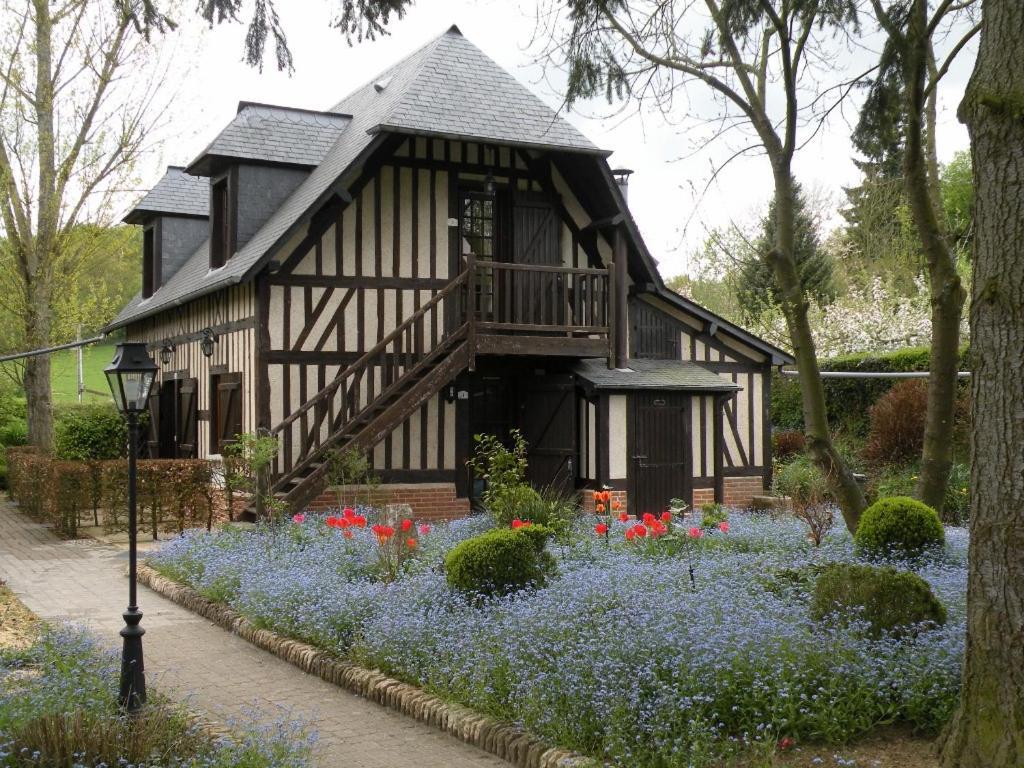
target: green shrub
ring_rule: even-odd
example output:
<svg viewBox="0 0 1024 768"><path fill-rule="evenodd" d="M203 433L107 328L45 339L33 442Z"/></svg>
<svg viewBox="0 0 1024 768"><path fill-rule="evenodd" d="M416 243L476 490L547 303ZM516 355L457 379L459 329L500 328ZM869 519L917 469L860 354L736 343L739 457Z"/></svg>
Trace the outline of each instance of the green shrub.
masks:
<svg viewBox="0 0 1024 768"><path fill-rule="evenodd" d="M701 527L706 528L714 528L728 520L728 511L723 505L716 503L706 503L701 506Z"/></svg>
<svg viewBox="0 0 1024 768"><path fill-rule="evenodd" d="M895 384L895 379L824 379L823 384L825 392L829 423L860 435L867 433L868 423L866 416L870 407ZM879 353L862 353L821 360L821 370L829 371L905 372L929 370L930 355L928 347L917 347ZM783 429L804 429L799 381L794 377L785 377L774 374L771 387L771 421L774 426ZM968 349L963 347L960 354L960 370L970 370ZM966 390L967 384L962 382L960 386Z"/></svg>
<svg viewBox="0 0 1024 768"><path fill-rule="evenodd" d="M829 500L830 494L825 476L815 463L804 453L790 461L777 466L773 475L773 493L778 496L789 496L794 505L805 506L815 504L823 504Z"/></svg>
<svg viewBox="0 0 1024 768"><path fill-rule="evenodd" d="M70 460L109 460L126 456L127 428L124 420L113 405L82 405L63 408L58 412L55 425L55 458Z"/></svg>
<svg viewBox="0 0 1024 768"><path fill-rule="evenodd" d="M467 465L476 477L484 481L485 486L482 495L482 500L485 507L493 511L494 503L497 496L504 494L516 487L526 485L527 453L526 443L518 429L509 433L512 444L511 450L495 435L485 434L478 434L474 436L475 447L473 456L467 461Z"/></svg>
<svg viewBox="0 0 1024 768"><path fill-rule="evenodd" d="M544 526L529 525L518 529L499 528L461 542L448 553L445 559L445 570L449 585L462 591L484 596L498 596L534 586L542 586L554 567L554 559L543 549L552 532Z"/></svg>
<svg viewBox="0 0 1024 768"><path fill-rule="evenodd" d="M548 521L534 518L531 514L536 511L541 511L542 500L540 494L530 486L524 483L515 485L501 486L487 494L487 508L498 527L506 528L511 524L512 520L517 518L543 524Z"/></svg>
<svg viewBox="0 0 1024 768"><path fill-rule="evenodd" d="M13 420L0 427L0 446L7 447L28 445L27 423L23 420Z"/></svg>
<svg viewBox="0 0 1024 768"><path fill-rule="evenodd" d="M887 567L882 568L868 565L835 563L828 566L817 579L811 606L811 617L818 621L833 613L866 619L870 626L870 634L878 636L885 632L896 632L925 623L940 625L946 622L946 609L933 593L929 584L916 574Z"/></svg>
<svg viewBox="0 0 1024 768"><path fill-rule="evenodd" d="M928 549L943 545L945 540L944 529L935 510L921 502L906 496L880 498L863 513L854 537L857 546L867 553L876 554L894 554L908 556L918 556Z"/></svg>

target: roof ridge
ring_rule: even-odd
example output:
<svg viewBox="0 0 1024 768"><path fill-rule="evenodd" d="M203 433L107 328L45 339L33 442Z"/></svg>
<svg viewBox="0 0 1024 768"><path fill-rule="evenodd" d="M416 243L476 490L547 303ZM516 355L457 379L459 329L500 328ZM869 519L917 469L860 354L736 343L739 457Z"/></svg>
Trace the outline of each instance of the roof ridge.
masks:
<svg viewBox="0 0 1024 768"><path fill-rule="evenodd" d="M333 119L346 117L351 118L351 114L337 112L330 110L319 110L315 109L282 105L244 100L239 100L236 112L236 116L247 108L278 110L320 116L328 117Z"/></svg>

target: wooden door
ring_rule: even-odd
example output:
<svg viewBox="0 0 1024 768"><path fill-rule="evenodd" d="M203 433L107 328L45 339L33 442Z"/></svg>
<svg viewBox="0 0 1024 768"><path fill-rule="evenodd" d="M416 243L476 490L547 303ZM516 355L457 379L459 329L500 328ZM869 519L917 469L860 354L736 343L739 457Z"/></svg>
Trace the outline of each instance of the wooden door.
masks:
<svg viewBox="0 0 1024 768"><path fill-rule="evenodd" d="M236 440L238 435L242 433L242 400L241 377L240 373L219 374L216 378L216 391L212 393L211 427L214 431L216 443L215 453L222 453L225 447Z"/></svg>
<svg viewBox="0 0 1024 768"><path fill-rule="evenodd" d="M148 417L147 434L144 455L151 459L161 458L160 443L161 416L160 412L161 394L161 386L153 386L149 395L148 408Z"/></svg>
<svg viewBox="0 0 1024 768"><path fill-rule="evenodd" d="M177 410L177 458L197 458L198 438L197 432L198 420L198 386L196 378L179 380L178 385Z"/></svg>
<svg viewBox="0 0 1024 768"><path fill-rule="evenodd" d="M575 382L570 374L525 377L520 395L520 427L527 444L528 456L527 478L536 489L549 488L566 494L575 488L576 474L575 460L578 454L576 418Z"/></svg>
<svg viewBox="0 0 1024 768"><path fill-rule="evenodd" d="M512 260L515 264L540 267L561 266L560 238L561 224L555 209L547 199L538 195L518 195L512 210ZM516 272L512 291L514 312L512 321L518 324L539 325L564 325L565 309L562 299L564 277L557 272L543 271Z"/></svg>
<svg viewBox="0 0 1024 768"><path fill-rule="evenodd" d="M630 455L628 489L630 510L639 515L648 512L659 514L667 509L672 498L681 498L689 504L692 500L692 462L691 449L690 398L686 394L674 392L635 392L630 395L632 406L632 426L628 448Z"/></svg>

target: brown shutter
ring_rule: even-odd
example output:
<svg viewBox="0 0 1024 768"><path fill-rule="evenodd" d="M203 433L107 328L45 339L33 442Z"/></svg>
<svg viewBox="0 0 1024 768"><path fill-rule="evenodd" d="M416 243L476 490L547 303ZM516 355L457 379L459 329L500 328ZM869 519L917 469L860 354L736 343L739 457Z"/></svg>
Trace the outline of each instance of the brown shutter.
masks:
<svg viewBox="0 0 1024 768"><path fill-rule="evenodd" d="M217 399L217 451L222 452L225 446L233 442L242 431L242 407L241 374L221 374L218 378L216 395Z"/></svg>
<svg viewBox="0 0 1024 768"><path fill-rule="evenodd" d="M179 427L177 431L179 442L178 458L196 458L197 454L198 388L196 379L190 378L182 381L179 388L179 406L178 411Z"/></svg>
<svg viewBox="0 0 1024 768"><path fill-rule="evenodd" d="M160 458L160 386L155 382L150 393L148 404L148 411L149 419L146 444L147 454L149 458L154 459Z"/></svg>

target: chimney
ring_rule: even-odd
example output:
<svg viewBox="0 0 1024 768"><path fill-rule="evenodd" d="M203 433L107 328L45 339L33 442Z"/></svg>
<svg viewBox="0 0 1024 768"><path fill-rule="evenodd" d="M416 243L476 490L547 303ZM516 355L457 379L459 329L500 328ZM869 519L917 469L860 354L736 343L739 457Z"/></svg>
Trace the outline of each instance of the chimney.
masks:
<svg viewBox="0 0 1024 768"><path fill-rule="evenodd" d="M628 203L628 194L629 178L634 172L632 169L622 168L612 169L612 174L624 200Z"/></svg>

